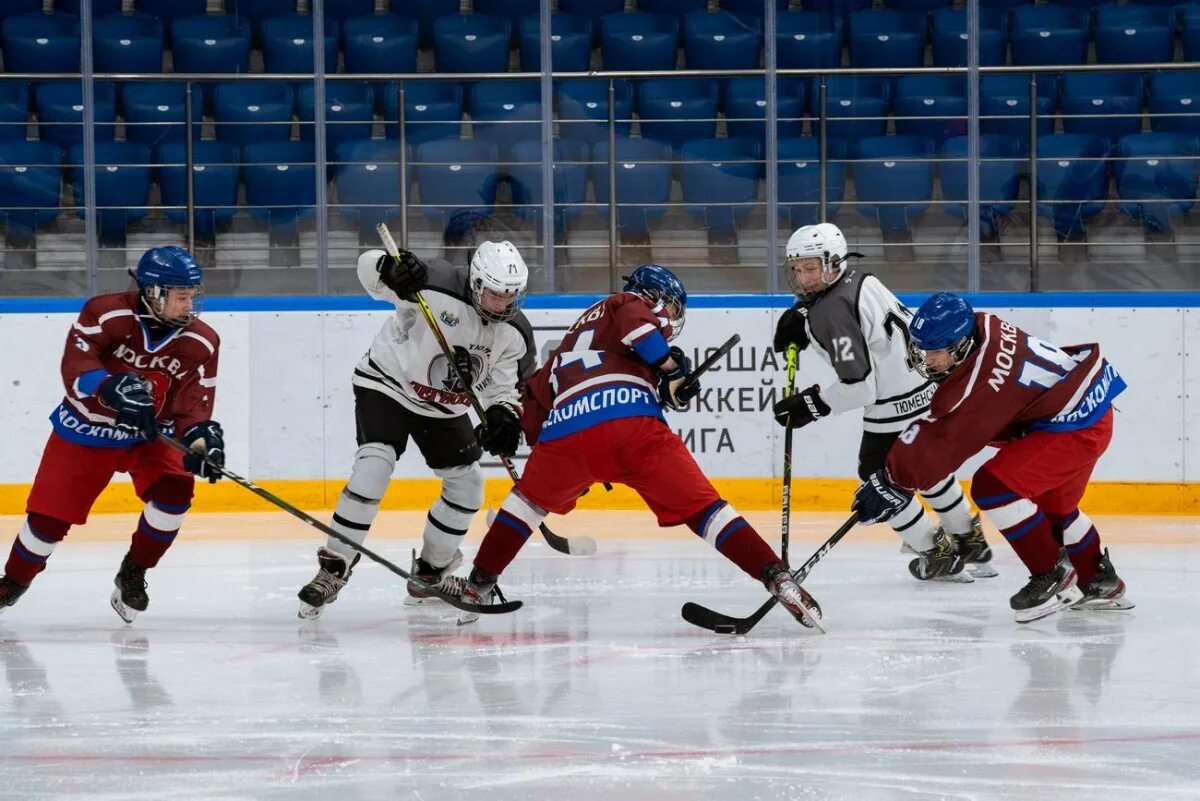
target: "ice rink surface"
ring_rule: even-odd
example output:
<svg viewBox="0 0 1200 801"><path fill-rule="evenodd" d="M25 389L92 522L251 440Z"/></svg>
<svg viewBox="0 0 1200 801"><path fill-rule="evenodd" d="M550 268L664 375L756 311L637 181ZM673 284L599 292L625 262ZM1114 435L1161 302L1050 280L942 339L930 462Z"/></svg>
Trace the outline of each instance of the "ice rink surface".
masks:
<svg viewBox="0 0 1200 801"><path fill-rule="evenodd" d="M504 577L509 597L525 600L524 610L459 628L447 607L404 608L402 583L365 559L341 597L316 625L297 621L295 592L314 573L316 540L204 540L197 523L150 576L151 607L129 627L108 608L111 580L126 546L118 542L66 542L21 602L0 617L0 660L7 692L0 692L0 798L175 799L548 799L578 801L809 799L1200 799L1200 545L1189 545L1200 526L1185 518L1163 519L1178 535L1160 543L1114 540L1111 554L1138 607L1125 613L1063 613L1023 627L1013 622L1007 599L1027 578L1006 545L996 547L1000 577L969 584L918 584L892 540L847 537L805 583L825 607L828 635L813 635L777 609L744 639L707 633L682 621L678 608L689 599L740 616L757 609L766 593L684 529L652 538L602 539L596 557L566 557L531 543ZM809 555L828 523L798 523L793 561ZM378 548L405 566L410 542L379 539Z"/></svg>

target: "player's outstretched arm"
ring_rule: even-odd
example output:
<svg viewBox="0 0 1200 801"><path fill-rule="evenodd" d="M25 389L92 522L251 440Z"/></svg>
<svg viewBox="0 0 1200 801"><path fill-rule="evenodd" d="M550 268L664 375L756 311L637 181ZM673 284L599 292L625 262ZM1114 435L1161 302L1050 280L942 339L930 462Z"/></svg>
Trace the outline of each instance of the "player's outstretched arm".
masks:
<svg viewBox="0 0 1200 801"><path fill-rule="evenodd" d="M398 251L398 260L379 249L371 249L360 255L357 264L357 273L361 284L372 298L397 305L402 302L415 302L415 293L426 286L428 279L428 269L424 262L409 251Z"/></svg>

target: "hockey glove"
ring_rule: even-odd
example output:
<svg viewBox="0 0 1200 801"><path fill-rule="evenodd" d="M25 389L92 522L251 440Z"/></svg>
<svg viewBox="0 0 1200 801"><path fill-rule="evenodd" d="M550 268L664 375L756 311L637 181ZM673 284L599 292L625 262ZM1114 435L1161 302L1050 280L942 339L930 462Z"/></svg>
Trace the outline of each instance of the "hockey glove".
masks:
<svg viewBox="0 0 1200 801"><path fill-rule="evenodd" d="M186 470L213 483L223 476L215 467L224 467L225 461L223 434L221 426L216 421L208 420L191 426L183 433L182 442L193 451L183 456L183 465Z"/></svg>
<svg viewBox="0 0 1200 801"><path fill-rule="evenodd" d="M851 509L859 513L859 523L864 525L888 521L901 512L912 500L913 494L892 485L888 480L885 471L881 469L872 474L857 490Z"/></svg>
<svg viewBox="0 0 1200 801"><path fill-rule="evenodd" d="M485 413L486 425L482 424L475 428L475 434L483 449L494 456L503 456L510 457L514 455L520 443L521 429L519 420L513 409L505 403L499 403L488 408Z"/></svg>
<svg viewBox="0 0 1200 801"><path fill-rule="evenodd" d="M819 385L814 385L809 388L782 399L776 403L773 409L776 421L782 426L787 426L790 418L791 425L794 429L802 427L830 414L832 409L821 399Z"/></svg>
<svg viewBox="0 0 1200 801"><path fill-rule="evenodd" d="M115 428L134 435L140 435L152 441L158 432L153 395L153 385L139 375L132 373L118 373L110 376L100 385L97 394L103 403L116 413Z"/></svg>
<svg viewBox="0 0 1200 801"><path fill-rule="evenodd" d="M416 298L415 293L425 287L428 279L428 268L414 253L400 249L398 261L386 253L379 258L376 265L382 283L406 301L415 302Z"/></svg>
<svg viewBox="0 0 1200 801"><path fill-rule="evenodd" d="M773 341L773 351L781 353L785 351L790 343L795 343L799 351L803 351L809 346L810 342L806 327L808 309L798 302L797 304L785 311L778 321Z"/></svg>
<svg viewBox="0 0 1200 801"><path fill-rule="evenodd" d="M699 394L701 388L699 380L688 380L692 374L692 366L690 360L678 346L672 346L669 351L669 359L674 362L674 369L661 371L658 386L661 402L673 410L679 410Z"/></svg>

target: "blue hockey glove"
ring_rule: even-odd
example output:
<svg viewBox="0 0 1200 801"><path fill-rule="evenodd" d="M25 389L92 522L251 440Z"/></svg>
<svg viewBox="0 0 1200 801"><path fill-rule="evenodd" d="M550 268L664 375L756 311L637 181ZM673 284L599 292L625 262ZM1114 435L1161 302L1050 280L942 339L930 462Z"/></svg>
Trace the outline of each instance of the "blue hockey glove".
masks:
<svg viewBox="0 0 1200 801"><path fill-rule="evenodd" d="M877 470L857 489L851 509L859 513L859 524L870 524L888 521L901 512L912 500L913 494L892 485L888 480L884 470Z"/></svg>

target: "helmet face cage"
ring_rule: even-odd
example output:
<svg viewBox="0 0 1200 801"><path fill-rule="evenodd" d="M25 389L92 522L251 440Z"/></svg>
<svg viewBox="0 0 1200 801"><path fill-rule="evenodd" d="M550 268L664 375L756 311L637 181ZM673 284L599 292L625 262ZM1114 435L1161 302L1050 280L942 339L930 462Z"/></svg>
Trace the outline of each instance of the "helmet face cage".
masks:
<svg viewBox="0 0 1200 801"><path fill-rule="evenodd" d="M142 298L148 310L157 321L172 327L182 328L188 325L199 316L203 309L205 294L203 284L180 285L175 286L158 284L141 287ZM170 318L166 316L166 309L171 290L192 291L192 308L181 317Z"/></svg>
<svg viewBox="0 0 1200 801"><path fill-rule="evenodd" d="M527 296L527 287L516 291L507 291L490 286L486 286L481 276L477 275L470 279L472 304L479 315L484 318L496 322L504 322L512 319L517 315ZM497 296L501 296L511 299L509 305L502 311L493 311L485 306L484 295L485 291Z"/></svg>
<svg viewBox="0 0 1200 801"><path fill-rule="evenodd" d="M939 371L933 369L925 363L926 356L929 351L920 347L914 340L910 339L907 348L908 352L907 361L908 368L916 372L923 377L930 380L941 381L948 377L953 371L966 357L969 353L974 341L973 337L969 336L961 338L958 343L947 348L952 358L952 363L947 369Z"/></svg>
<svg viewBox="0 0 1200 801"><path fill-rule="evenodd" d="M822 261L821 279L825 287L832 285L839 279L844 271L846 257L840 258L825 250L822 254L804 254L788 257L785 263L788 284L794 295L806 301L812 300L825 289L811 291L806 290L799 284L795 269L795 263L819 257Z"/></svg>
<svg viewBox="0 0 1200 801"><path fill-rule="evenodd" d="M686 303L676 296L664 290L645 287L639 287L635 291L663 308L668 314L668 318L671 325L671 334L667 341L672 341L681 333L686 321Z"/></svg>
<svg viewBox="0 0 1200 801"><path fill-rule="evenodd" d="M528 269L516 248L509 241L495 242L485 242L471 254L468 269L468 282L472 303L477 313L486 320L500 322L511 320L517 315L527 295ZM501 311L488 308L487 299L488 293L493 296L508 299L508 304Z"/></svg>

